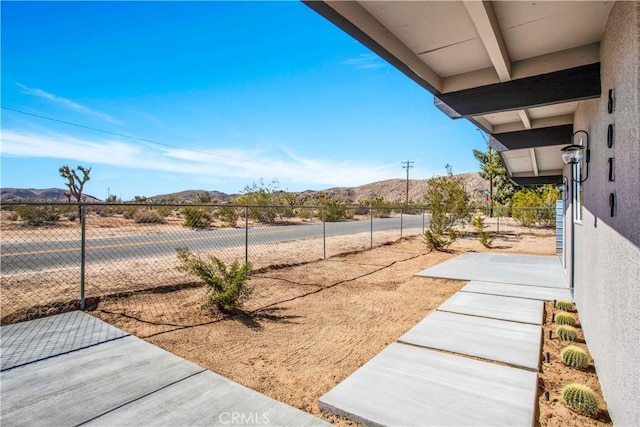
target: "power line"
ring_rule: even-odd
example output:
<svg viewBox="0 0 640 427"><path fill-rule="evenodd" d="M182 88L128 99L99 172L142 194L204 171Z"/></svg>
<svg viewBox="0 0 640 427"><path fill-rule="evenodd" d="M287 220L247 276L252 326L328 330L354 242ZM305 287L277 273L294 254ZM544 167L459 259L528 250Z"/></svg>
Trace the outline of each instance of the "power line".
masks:
<svg viewBox="0 0 640 427"><path fill-rule="evenodd" d="M407 173L406 174L406 197L405 204L408 205L409 199L409 169L413 167L412 163L416 163L413 161L407 161L409 160L400 163L403 165L403 169L406 169Z"/></svg>
<svg viewBox="0 0 640 427"><path fill-rule="evenodd" d="M51 121L60 123L85 129L103 133L139 141L161 146L179 149L203 154L212 155L210 152L177 146L156 141L137 137L88 126L75 123L50 117L32 113L17 109L1 106L0 108L4 110L10 111ZM221 156L217 155L217 157L225 157Z"/></svg>

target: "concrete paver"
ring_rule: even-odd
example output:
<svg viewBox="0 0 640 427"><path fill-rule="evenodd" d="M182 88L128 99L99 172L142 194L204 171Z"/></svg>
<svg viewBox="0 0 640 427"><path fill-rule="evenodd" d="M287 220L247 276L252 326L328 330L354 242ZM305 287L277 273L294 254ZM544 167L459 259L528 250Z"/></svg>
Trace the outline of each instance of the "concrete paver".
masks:
<svg viewBox="0 0 640 427"><path fill-rule="evenodd" d="M12 359L0 373L0 425L73 426L88 422L105 425L228 425L329 426L323 420L254 391L126 333L82 312L74 312L19 324L2 326L2 358L11 353Z"/></svg>
<svg viewBox="0 0 640 427"><path fill-rule="evenodd" d="M322 421L306 413L290 407L209 371L204 371L104 415L88 423L87 425L104 426L118 426L130 424L133 419L137 425L148 426L193 426L197 425L216 426L243 425L274 426L316 426L324 424Z"/></svg>
<svg viewBox="0 0 640 427"><path fill-rule="evenodd" d="M468 252L425 270L416 273L417 276L442 278L462 280L472 280L560 288L569 288L559 256L546 256L499 254L486 252L480 253Z"/></svg>
<svg viewBox="0 0 640 427"><path fill-rule="evenodd" d="M397 340L402 343L442 350L496 361L532 370L537 372L540 360L540 354L539 350L542 337L542 330L540 326L451 313L435 311L428 316Z"/></svg>
<svg viewBox="0 0 640 427"><path fill-rule="evenodd" d="M460 290L463 292L469 292L494 295L516 297L520 298L535 299L545 301L558 300L560 299L573 300L571 293L569 289L554 288L525 285L520 285L491 282L475 281L470 282Z"/></svg>
<svg viewBox="0 0 640 427"><path fill-rule="evenodd" d="M480 294L465 292L458 292L438 307L438 311L443 311L469 315L538 325L542 324L543 318L544 302L536 300Z"/></svg>
<svg viewBox="0 0 640 427"><path fill-rule="evenodd" d="M1 326L2 342L2 348L1 369L3 370L40 360L129 335L125 332L80 311L75 311L25 322Z"/></svg>
<svg viewBox="0 0 640 427"><path fill-rule="evenodd" d="M448 425L483 426L520 426L533 424L535 415L537 376L535 372L401 344L391 344L336 387L320 398L319 403L321 409L344 415L351 419L371 425L436 426Z"/></svg>

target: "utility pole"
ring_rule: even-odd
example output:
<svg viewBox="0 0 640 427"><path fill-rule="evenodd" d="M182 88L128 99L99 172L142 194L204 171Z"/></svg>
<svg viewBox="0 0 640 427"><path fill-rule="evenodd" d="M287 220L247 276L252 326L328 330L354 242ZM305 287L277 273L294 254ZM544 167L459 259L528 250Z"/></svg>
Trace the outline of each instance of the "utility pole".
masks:
<svg viewBox="0 0 640 427"><path fill-rule="evenodd" d="M409 169L414 167L411 165L415 162L413 161L406 161L400 163L403 165L403 169L406 169L406 196L405 205L408 205L409 199Z"/></svg>

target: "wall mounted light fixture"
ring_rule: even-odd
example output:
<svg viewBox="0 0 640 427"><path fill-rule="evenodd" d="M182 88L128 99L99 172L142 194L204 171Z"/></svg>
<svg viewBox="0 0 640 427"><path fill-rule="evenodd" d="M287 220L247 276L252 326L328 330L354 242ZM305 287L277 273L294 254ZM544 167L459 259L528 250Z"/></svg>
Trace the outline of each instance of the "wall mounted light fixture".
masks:
<svg viewBox="0 0 640 427"><path fill-rule="evenodd" d="M574 165L584 160L586 167L585 166L586 171L585 176L573 177L574 181L582 183L588 179L589 173L590 152L589 145L589 133L583 130L578 130L572 134L571 144L562 148L562 160L567 164ZM580 135L580 143L576 144L576 137L579 133L584 135Z"/></svg>
<svg viewBox="0 0 640 427"><path fill-rule="evenodd" d="M558 190L560 191L563 199L565 202L568 198L569 190L569 186L568 179L566 176L562 176L562 183L557 185Z"/></svg>

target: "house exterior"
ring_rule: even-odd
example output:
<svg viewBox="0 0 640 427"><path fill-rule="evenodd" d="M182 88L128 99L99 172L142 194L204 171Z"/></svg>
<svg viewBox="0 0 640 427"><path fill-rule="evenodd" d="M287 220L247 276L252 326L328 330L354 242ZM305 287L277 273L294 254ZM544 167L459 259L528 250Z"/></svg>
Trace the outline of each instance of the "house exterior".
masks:
<svg viewBox="0 0 640 427"><path fill-rule="evenodd" d="M499 152L511 179L520 186L553 183L565 189L565 236L563 259L568 282L572 286L587 344L592 354L613 423L620 425L640 425L640 314L640 2L608 1L499 1L452 1L448 2L410 1L308 1L304 3L374 51L432 94L437 107L454 119L467 119L489 134L490 145ZM562 161L564 146L580 145L582 156L574 165Z"/></svg>

